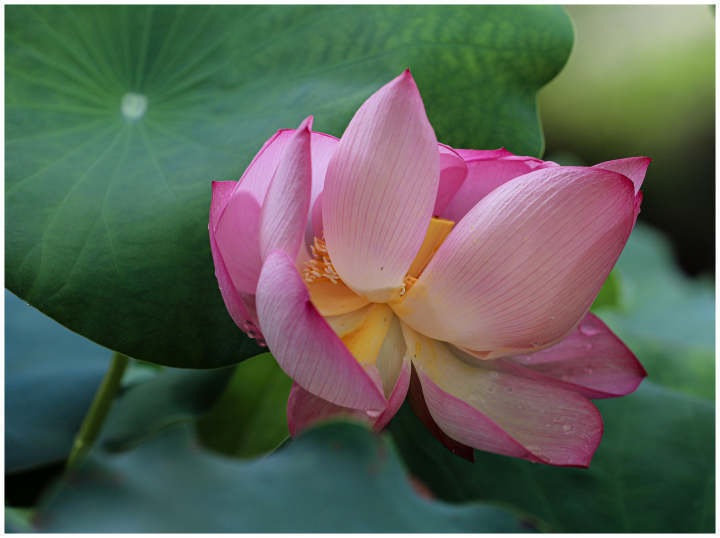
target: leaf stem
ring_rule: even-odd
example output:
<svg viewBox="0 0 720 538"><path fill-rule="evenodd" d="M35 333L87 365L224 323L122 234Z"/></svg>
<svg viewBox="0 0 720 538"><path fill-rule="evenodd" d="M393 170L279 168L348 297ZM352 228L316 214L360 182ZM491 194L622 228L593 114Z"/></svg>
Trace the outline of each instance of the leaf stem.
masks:
<svg viewBox="0 0 720 538"><path fill-rule="evenodd" d="M67 462L67 467L71 468L83 458L97 437L100 431L114 399L129 361L128 357L116 352L112 356L111 363L95 396L76 437Z"/></svg>

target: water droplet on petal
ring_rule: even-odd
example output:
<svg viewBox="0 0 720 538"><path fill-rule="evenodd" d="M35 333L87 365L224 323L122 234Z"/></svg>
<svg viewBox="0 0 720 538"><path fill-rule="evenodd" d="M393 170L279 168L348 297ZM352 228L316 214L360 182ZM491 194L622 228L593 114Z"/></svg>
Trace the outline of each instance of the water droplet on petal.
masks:
<svg viewBox="0 0 720 538"><path fill-rule="evenodd" d="M563 432L567 434L571 432L573 430L573 426L570 424L564 424L562 427Z"/></svg>
<svg viewBox="0 0 720 538"><path fill-rule="evenodd" d="M366 410L366 414L371 418L376 418L381 415L381 411L377 410Z"/></svg>
<svg viewBox="0 0 720 538"><path fill-rule="evenodd" d="M587 336L593 336L601 333L602 331L592 324L592 322L583 321L579 327L581 333Z"/></svg>

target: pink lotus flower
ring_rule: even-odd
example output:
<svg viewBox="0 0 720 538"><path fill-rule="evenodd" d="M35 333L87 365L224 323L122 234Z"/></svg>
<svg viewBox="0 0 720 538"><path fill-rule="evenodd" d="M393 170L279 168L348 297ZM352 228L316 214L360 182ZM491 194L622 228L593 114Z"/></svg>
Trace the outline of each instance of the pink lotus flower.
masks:
<svg viewBox="0 0 720 538"><path fill-rule="evenodd" d="M408 70L373 94L358 110L340 140L311 130L311 117L294 130L281 130L265 143L239 181L214 182L209 226L216 276L230 316L249 336L264 340L282 368L294 381L287 408L291 434L322 418L341 413L362 417L379 429L387 424L406 397L414 368L428 414L426 420L446 442L554 465L587 466L604 430L600 414L588 398L618 397L634 391L646 374L630 350L595 316L587 312L627 241L639 211L641 185L650 159L638 157L607 162L591 167L568 167L500 151L456 150L437 142L413 78Z"/></svg>

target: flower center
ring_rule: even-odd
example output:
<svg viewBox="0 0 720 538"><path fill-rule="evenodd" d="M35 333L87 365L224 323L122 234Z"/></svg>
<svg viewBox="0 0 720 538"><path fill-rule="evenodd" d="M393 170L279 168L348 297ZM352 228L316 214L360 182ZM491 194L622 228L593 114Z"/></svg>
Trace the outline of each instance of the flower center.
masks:
<svg viewBox="0 0 720 538"><path fill-rule="evenodd" d="M313 259L306 261L303 276L306 283L311 283L319 279L326 279L335 284L341 281L330 259L325 240L314 237L314 244L310 246Z"/></svg>
<svg viewBox="0 0 720 538"><path fill-rule="evenodd" d="M345 285L332 264L325 241L319 238L315 237L311 247L312 259L305 261L302 275L310 293L311 300L320 313L324 316L341 315L362 307L372 302L379 303L389 303L395 305L401 302L432 258L454 226L454 221L432 217L423 242L404 279L402 287L391 298L381 301L369 299L358 295Z"/></svg>
<svg viewBox="0 0 720 538"><path fill-rule="evenodd" d="M324 240L316 237L311 247L312 259L304 262L305 266L302 273L303 278L309 291L312 303L323 316L333 316L345 314L366 306L370 302L358 295L344 284L333 266Z"/></svg>

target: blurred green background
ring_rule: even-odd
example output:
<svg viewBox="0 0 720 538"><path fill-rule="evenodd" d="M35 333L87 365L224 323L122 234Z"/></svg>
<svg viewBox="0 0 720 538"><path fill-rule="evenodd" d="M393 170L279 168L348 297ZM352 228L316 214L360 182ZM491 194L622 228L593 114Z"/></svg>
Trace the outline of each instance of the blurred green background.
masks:
<svg viewBox="0 0 720 538"><path fill-rule="evenodd" d="M546 140L546 158L592 164L625 156L644 155L653 158L644 186L644 197L640 221L658 227L670 238L681 265L689 274L714 274L715 232L714 220L715 132L715 19L712 6L576 6L566 7L575 27L575 44L567 65L556 78L540 92L540 109Z"/></svg>

